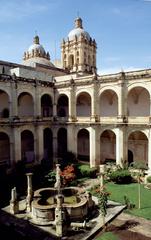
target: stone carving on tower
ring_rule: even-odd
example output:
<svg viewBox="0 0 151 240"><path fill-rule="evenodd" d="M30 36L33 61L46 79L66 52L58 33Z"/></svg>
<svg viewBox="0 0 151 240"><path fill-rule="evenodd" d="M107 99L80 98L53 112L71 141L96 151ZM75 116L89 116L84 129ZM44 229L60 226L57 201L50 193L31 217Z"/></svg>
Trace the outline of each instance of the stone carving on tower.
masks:
<svg viewBox="0 0 151 240"><path fill-rule="evenodd" d="M89 33L84 30L82 24L82 19L78 17L78 18L75 19L75 28L69 32L67 41L63 40L61 46L62 62L63 68L68 70L72 73L77 72L85 73L89 73L91 74L96 72L96 50L97 46L95 40L90 37Z"/></svg>

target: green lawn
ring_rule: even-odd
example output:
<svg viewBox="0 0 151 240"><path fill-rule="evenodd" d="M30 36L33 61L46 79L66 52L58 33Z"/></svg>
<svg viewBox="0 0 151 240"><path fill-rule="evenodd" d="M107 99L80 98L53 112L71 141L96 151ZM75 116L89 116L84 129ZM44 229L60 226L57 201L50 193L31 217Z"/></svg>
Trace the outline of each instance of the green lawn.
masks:
<svg viewBox="0 0 151 240"><path fill-rule="evenodd" d="M95 240L119 240L119 238L117 236L110 232L105 232L107 233L103 233L102 236L96 238Z"/></svg>
<svg viewBox="0 0 151 240"><path fill-rule="evenodd" d="M121 184L108 183L104 186L106 186L107 191L111 193L110 197L108 198L114 201L119 202L124 204L124 195L126 195L130 201L130 203L135 204L135 208L134 208L131 210L126 210L128 213L145 218L151 220L151 190L145 189L143 185L141 185L141 209L138 209L138 184L136 183L120 185Z"/></svg>

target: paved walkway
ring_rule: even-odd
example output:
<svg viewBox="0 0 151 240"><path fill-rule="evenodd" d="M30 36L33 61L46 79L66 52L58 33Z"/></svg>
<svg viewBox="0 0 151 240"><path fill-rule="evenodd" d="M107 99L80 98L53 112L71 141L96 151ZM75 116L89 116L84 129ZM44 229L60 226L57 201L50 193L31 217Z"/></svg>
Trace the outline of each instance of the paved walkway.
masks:
<svg viewBox="0 0 151 240"><path fill-rule="evenodd" d="M117 218L111 223L114 225L119 227L120 226L124 224L124 222L125 224L126 222L129 227L127 228L131 231L139 233L146 236L147 237L151 238L151 221L140 217L130 215L125 213L121 213L121 214L117 216Z"/></svg>

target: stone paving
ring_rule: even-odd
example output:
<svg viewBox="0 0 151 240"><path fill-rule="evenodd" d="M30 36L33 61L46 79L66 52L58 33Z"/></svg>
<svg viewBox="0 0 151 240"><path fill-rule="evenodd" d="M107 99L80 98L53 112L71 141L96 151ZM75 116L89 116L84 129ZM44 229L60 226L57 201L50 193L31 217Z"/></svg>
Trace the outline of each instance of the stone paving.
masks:
<svg viewBox="0 0 151 240"><path fill-rule="evenodd" d="M129 222L129 221L133 222L132 226L131 224L129 230L135 232L139 233L147 237L151 238L151 221L140 217L130 215L125 213L121 213L112 223L113 225L118 226L118 227L124 223Z"/></svg>
<svg viewBox="0 0 151 240"><path fill-rule="evenodd" d="M20 213L15 215L11 215L9 212L9 206L3 209L3 210L0 215L0 224L4 224L8 226L14 226L14 228L17 232L21 233L22 236L28 236L34 240L36 240L39 232L39 235L38 240L43 239L51 240L53 239L57 239L56 237L52 235L55 231L56 230L52 227L48 226L42 227L44 226L35 226L30 220L30 215L28 214L24 211L25 206L25 202L26 201L22 200L19 205L20 205ZM103 225L102 218L100 211L97 211L97 215L93 217L93 219L89 221L89 226L85 229L78 228L73 230L70 230L67 237L61 238L62 239L76 240L74 239L83 240L93 239L93 237L99 231L100 231ZM109 222L110 221L118 215L125 207L125 206L119 204L111 201L109 201L108 204L107 214L105 218L105 223ZM93 196L93 199L96 203L97 205L98 201L97 198Z"/></svg>

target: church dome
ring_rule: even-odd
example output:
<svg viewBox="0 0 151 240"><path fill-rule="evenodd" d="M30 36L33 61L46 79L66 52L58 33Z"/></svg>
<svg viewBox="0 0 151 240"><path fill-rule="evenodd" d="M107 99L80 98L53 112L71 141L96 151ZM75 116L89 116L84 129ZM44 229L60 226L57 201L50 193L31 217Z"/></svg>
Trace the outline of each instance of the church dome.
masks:
<svg viewBox="0 0 151 240"><path fill-rule="evenodd" d="M39 36L36 35L33 40L33 43L24 54L23 59L23 64L27 66L35 67L36 63L45 65L54 67L54 66L50 61L50 56L48 51L47 54L44 48L40 43L39 40Z"/></svg>
<svg viewBox="0 0 151 240"><path fill-rule="evenodd" d="M90 36L89 33L84 30L82 24L82 20L81 18L77 18L75 21L75 28L69 32L68 36L69 40L70 41L75 39L76 36L78 38L82 35L83 36L88 40L90 40Z"/></svg>
<svg viewBox="0 0 151 240"><path fill-rule="evenodd" d="M45 53L45 51L42 45L38 44L34 44L36 43L32 44L28 49L28 52L31 53L32 53L33 49L34 51L37 50L43 54Z"/></svg>

